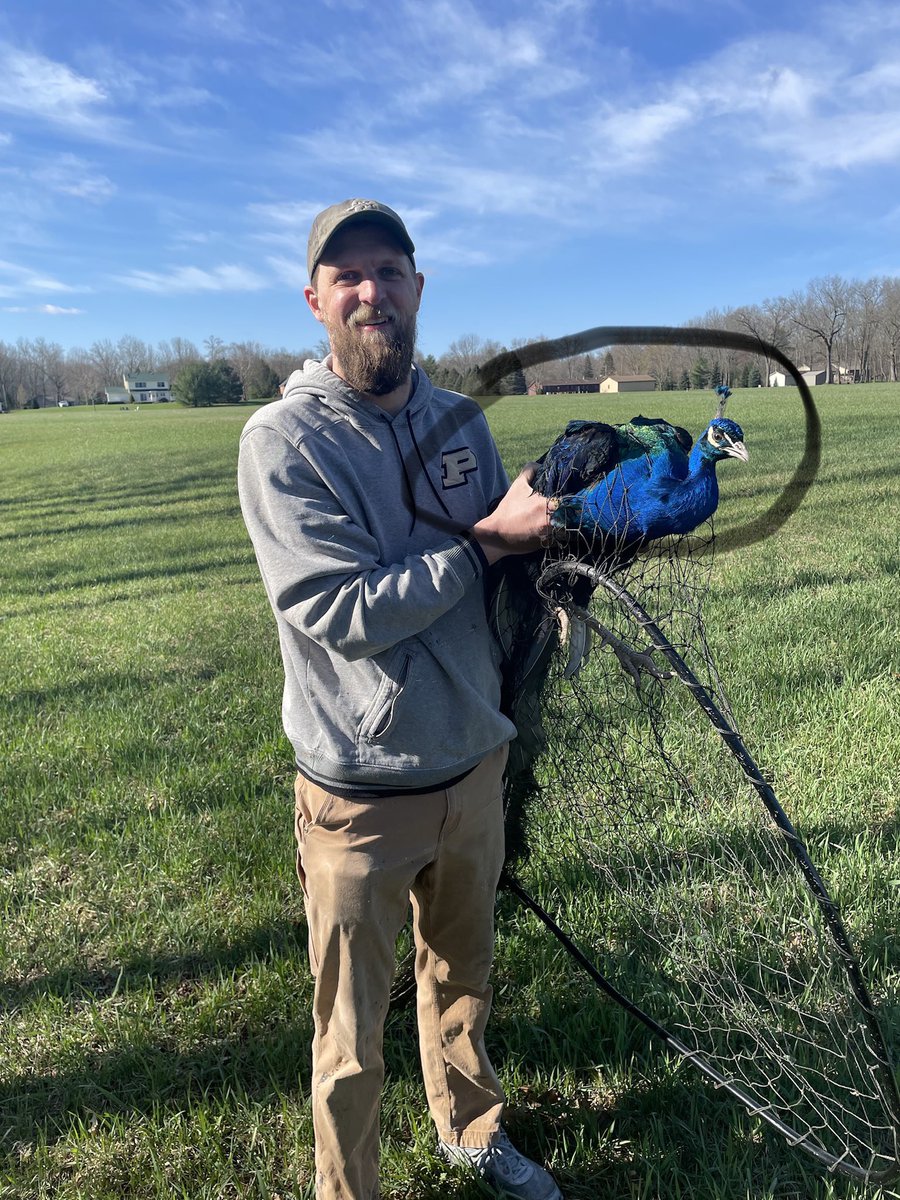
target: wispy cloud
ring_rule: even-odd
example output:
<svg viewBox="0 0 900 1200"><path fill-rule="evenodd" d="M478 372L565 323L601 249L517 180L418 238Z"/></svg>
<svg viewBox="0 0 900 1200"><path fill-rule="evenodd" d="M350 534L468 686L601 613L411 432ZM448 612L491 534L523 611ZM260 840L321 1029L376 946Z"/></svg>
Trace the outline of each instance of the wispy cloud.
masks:
<svg viewBox="0 0 900 1200"><path fill-rule="evenodd" d="M192 266L174 267L170 270L159 272L135 270L125 275L116 277L116 282L145 292L164 293L237 292L258 291L268 286L269 281L250 269L232 264L224 264L209 270Z"/></svg>
<svg viewBox="0 0 900 1200"><path fill-rule="evenodd" d="M118 131L118 123L107 110L107 90L96 80L80 74L64 63L20 48L8 42L0 42L0 77L4 82L0 95L0 110L97 138L106 139Z"/></svg>
<svg viewBox="0 0 900 1200"><path fill-rule="evenodd" d="M27 267L7 261L0 260L0 298L15 298L23 293L34 292L43 292L64 293L82 291L86 289L77 288Z"/></svg>
<svg viewBox="0 0 900 1200"><path fill-rule="evenodd" d="M41 165L34 173L34 178L43 186L55 192L76 197L94 203L101 203L111 197L117 191L116 187L106 175L96 172L88 162L73 154L66 153L61 155L58 159Z"/></svg>
<svg viewBox="0 0 900 1200"><path fill-rule="evenodd" d="M49 304L34 306L4 306L1 311L18 314L30 313L55 316L64 315L79 315L85 313L84 309L72 307L63 307Z"/></svg>

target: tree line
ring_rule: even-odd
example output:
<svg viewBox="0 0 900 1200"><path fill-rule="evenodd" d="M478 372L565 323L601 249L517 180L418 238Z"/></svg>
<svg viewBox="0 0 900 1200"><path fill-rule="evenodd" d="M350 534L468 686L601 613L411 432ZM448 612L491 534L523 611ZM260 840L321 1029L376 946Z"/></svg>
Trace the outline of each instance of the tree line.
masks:
<svg viewBox="0 0 900 1200"><path fill-rule="evenodd" d="M226 343L214 335L204 340L202 352L192 341L178 337L152 345L132 336L97 341L88 348L66 349L42 338L0 344L0 406L10 409L68 400L104 403L106 387L119 384L123 376L160 371L172 377L176 397L194 405L276 397L279 382L310 357L320 358L327 348L322 342L314 349L267 348L254 341ZM900 379L900 278L878 277L863 281L831 276L812 280L804 290L751 305L708 312L686 324L753 334L775 345L799 365L825 370L827 382L864 382ZM546 382L595 380L610 374L651 375L660 390L736 386L766 386L775 364L764 355L737 351L707 351L671 346L614 346L545 363L501 380L500 393L521 394ZM515 339L508 347L473 333L456 338L442 355L417 359L437 385L469 393L481 391L477 367L502 351L544 339L540 336Z"/></svg>
<svg viewBox="0 0 900 1200"><path fill-rule="evenodd" d="M0 404L7 409L34 407L66 400L82 403L106 403L106 388L122 385L123 376L163 374L171 378L176 398L192 405L266 399L278 395L278 384L315 352L310 349L267 348L254 341L227 343L213 335L204 341L202 352L192 341L179 337L153 345L129 334L116 341L107 338L95 342L87 349L76 347L65 351L61 345L42 338L20 339L13 344L0 343Z"/></svg>
<svg viewBox="0 0 900 1200"><path fill-rule="evenodd" d="M814 279L790 295L763 300L761 304L711 310L685 324L753 335L775 345L798 365L824 371L827 382L899 381L900 377L900 278L878 277L861 281L834 276ZM727 350L703 351L688 347L649 345L627 345L602 348L591 354L580 353L538 365L501 382L500 392L511 395L550 382L577 382L601 379L611 374L651 376L660 390L703 389L725 383L733 387L768 386L770 374L781 367L766 355ZM429 373L437 384L464 391L478 391L477 367L502 351L545 340L542 335L514 340L507 346L469 333L453 342L442 356L431 360Z"/></svg>

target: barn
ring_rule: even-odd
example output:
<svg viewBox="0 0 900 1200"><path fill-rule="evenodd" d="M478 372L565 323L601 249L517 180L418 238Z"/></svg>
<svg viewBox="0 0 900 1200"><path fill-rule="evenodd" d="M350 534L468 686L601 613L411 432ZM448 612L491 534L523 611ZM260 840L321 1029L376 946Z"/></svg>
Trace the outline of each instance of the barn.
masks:
<svg viewBox="0 0 900 1200"><path fill-rule="evenodd" d="M609 375L602 380L599 386L600 393L627 392L637 392L656 391L657 383L655 378L649 375Z"/></svg>

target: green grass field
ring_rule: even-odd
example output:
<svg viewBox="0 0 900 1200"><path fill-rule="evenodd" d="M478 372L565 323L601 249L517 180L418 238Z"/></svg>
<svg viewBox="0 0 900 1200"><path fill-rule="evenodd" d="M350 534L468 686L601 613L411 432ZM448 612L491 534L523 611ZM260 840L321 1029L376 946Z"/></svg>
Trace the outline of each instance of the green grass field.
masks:
<svg viewBox="0 0 900 1200"><path fill-rule="evenodd" d="M236 443L248 409L109 411L98 407L0 416L2 603L0 607L0 835L3 932L0 942L0 1196L75 1200L311 1196L312 1132L308 1105L310 1016L302 905L292 863L291 754L279 722L281 671L274 627L238 509L235 486ZM898 384L817 389L824 431L822 472L801 509L775 537L715 558L706 610L707 631L745 739L825 869L853 929L865 933L865 958L895 1040L900 1040L900 862L896 772L900 677ZM508 1126L523 1148L548 1160L569 1200L836 1198L858 1194L857 1186L821 1172L660 1051L640 1027L592 990L558 946L507 896L502 898L490 1047L510 1097ZM419 1077L413 1016L400 1012L388 1022L383 1127L383 1191L392 1200L482 1197L484 1189L450 1176L436 1157ZM802 453L803 415L795 390L736 392L729 411L744 427L752 462L722 468L721 533L765 512ZM671 393L653 397L508 398L490 408L490 421L511 472L545 448L567 418L665 415L699 433L714 408L711 395Z"/></svg>

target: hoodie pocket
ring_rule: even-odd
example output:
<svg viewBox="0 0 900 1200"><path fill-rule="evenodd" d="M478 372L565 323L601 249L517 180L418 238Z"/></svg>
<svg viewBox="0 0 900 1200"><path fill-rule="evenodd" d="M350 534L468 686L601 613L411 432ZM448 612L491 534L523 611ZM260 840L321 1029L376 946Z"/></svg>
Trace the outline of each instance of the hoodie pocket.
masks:
<svg viewBox="0 0 900 1200"><path fill-rule="evenodd" d="M390 731L396 722L400 699L407 682L413 658L413 652L408 648L402 650L390 663L376 692L373 702L361 721L358 731L358 737L369 743L380 742Z"/></svg>

